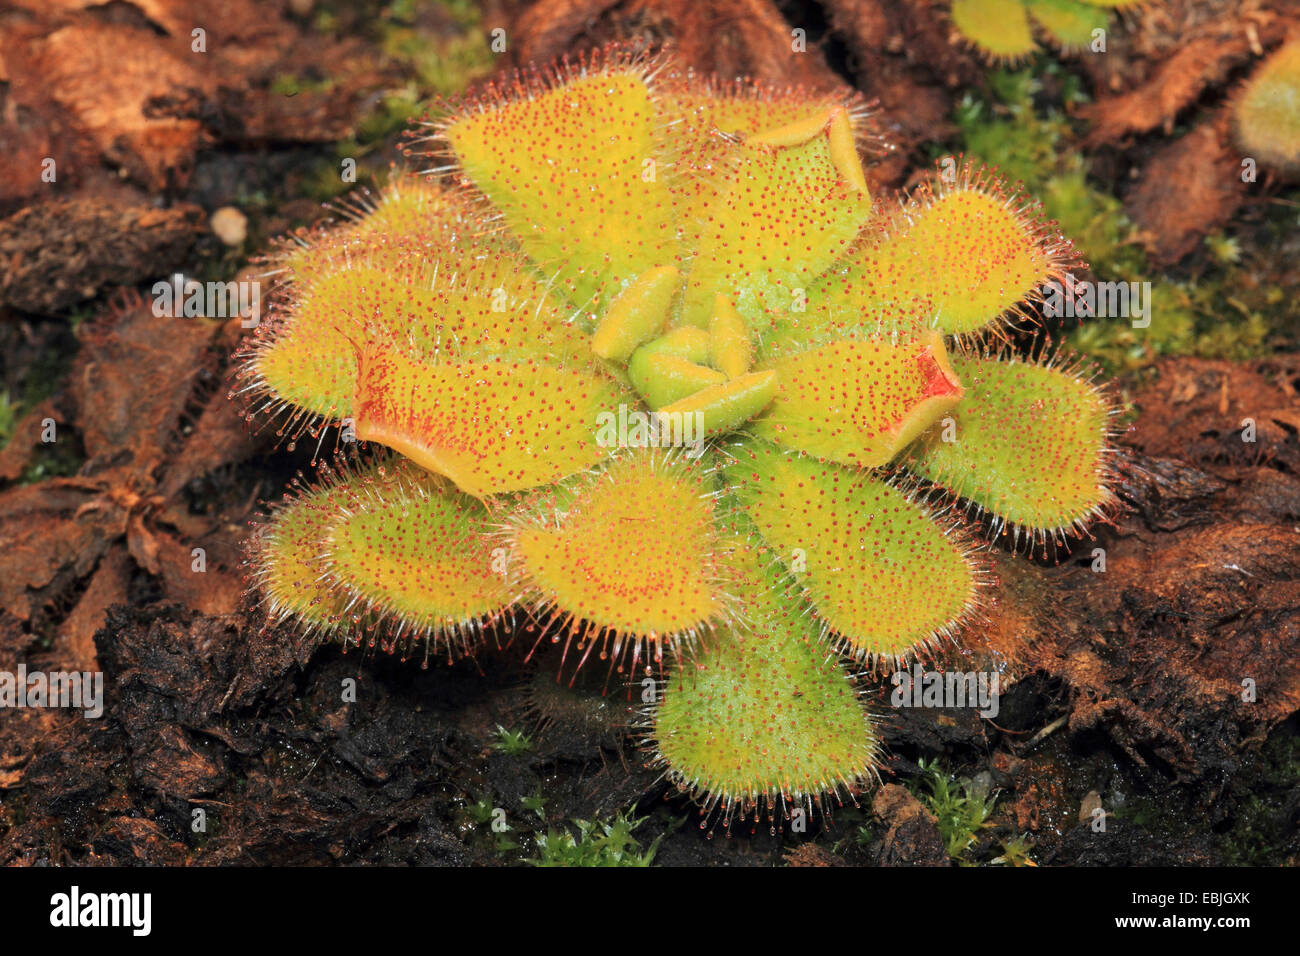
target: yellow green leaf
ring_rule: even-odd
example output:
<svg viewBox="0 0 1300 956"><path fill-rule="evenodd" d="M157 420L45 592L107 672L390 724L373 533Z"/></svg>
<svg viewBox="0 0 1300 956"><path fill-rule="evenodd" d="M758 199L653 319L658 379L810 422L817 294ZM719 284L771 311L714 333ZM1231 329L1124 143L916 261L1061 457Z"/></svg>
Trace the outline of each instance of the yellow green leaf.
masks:
<svg viewBox="0 0 1300 956"><path fill-rule="evenodd" d="M967 386L967 397L951 414L951 423L941 423L914 446L906 462L908 468L992 512L1002 521L1037 533L1077 527L1112 503L1109 440L1113 405L1104 393L1075 371L1022 361L956 356L952 363Z"/></svg>
<svg viewBox="0 0 1300 956"><path fill-rule="evenodd" d="M736 559L744 570L736 580L743 624L723 630L693 657L677 666L654 713L653 731L661 760L674 783L704 801L706 809L721 804L728 816L766 809L779 812L782 804L798 804L854 784L873 772L877 751L876 738L851 680L817 642L815 628L783 591L779 578L758 568L759 557Z"/></svg>
<svg viewBox="0 0 1300 956"><path fill-rule="evenodd" d="M537 498L513 531L514 548L531 601L587 640L598 635L611 639L616 659L626 646L698 634L726 613L721 582L710 473L679 454L642 450L612 461L602 472L576 479L572 486Z"/></svg>
<svg viewBox="0 0 1300 956"><path fill-rule="evenodd" d="M819 619L854 655L891 660L903 657L938 638L953 634L977 606L980 572L972 556L931 512L898 488L870 474L787 453L760 441L737 445L727 476L743 509L764 540L804 589Z"/></svg>
<svg viewBox="0 0 1300 956"><path fill-rule="evenodd" d="M816 456L867 469L887 464L922 431L962 401L962 385L950 366L941 336L932 332L895 343L892 338L869 334L854 336L846 333L823 344L778 351L761 366L777 372L776 397L765 415L753 424L752 432L771 441Z"/></svg>
<svg viewBox="0 0 1300 956"><path fill-rule="evenodd" d="M665 170L659 170L655 110L640 68L615 65L568 78L563 84L548 89L520 88L512 98L474 103L445 122L445 136L457 156L462 172L501 211L507 226L543 273L556 274L575 305L593 312L637 276L651 268L671 264L677 255Z"/></svg>
<svg viewBox="0 0 1300 956"><path fill-rule="evenodd" d="M450 478L460 489L478 498L548 484L596 464L607 454L596 442L598 416L626 400L618 386L597 372L576 364L566 367L525 356L478 361L429 362L413 359L389 346L374 342L363 351L358 376L355 428L357 439L381 443L402 453L426 469Z"/></svg>

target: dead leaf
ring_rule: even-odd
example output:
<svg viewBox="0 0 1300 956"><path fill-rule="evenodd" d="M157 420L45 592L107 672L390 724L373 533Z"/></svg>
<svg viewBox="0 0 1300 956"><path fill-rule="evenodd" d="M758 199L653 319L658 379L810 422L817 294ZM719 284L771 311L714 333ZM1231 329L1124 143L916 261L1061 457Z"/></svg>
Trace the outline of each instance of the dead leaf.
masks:
<svg viewBox="0 0 1300 956"><path fill-rule="evenodd" d="M1197 248L1204 236L1228 221L1247 196L1240 176L1240 159L1227 145L1224 117L1220 116L1203 122L1186 135L1160 148L1143 169L1137 185L1126 199L1125 208L1140 227L1143 243L1160 265L1171 265Z"/></svg>

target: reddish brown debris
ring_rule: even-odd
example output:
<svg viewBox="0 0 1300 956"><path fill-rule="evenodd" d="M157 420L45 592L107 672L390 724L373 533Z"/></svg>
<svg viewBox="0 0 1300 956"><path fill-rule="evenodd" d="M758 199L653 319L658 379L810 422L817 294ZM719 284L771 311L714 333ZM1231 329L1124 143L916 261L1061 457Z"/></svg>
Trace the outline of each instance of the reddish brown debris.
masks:
<svg viewBox="0 0 1300 956"><path fill-rule="evenodd" d="M1126 198L1126 209L1140 228L1139 237L1157 265L1170 266L1197 248L1206 235L1228 222L1247 196L1239 153L1228 142L1226 113L1205 121L1180 138L1160 147L1144 167L1135 187Z"/></svg>

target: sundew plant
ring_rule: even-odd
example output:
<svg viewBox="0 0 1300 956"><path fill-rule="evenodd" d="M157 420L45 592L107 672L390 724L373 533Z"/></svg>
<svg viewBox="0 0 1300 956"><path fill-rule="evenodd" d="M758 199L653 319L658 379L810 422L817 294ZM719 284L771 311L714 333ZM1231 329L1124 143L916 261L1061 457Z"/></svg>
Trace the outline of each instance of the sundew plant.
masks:
<svg viewBox="0 0 1300 956"><path fill-rule="evenodd" d="M290 621L315 636L452 660L492 639L561 644L561 673L601 665L623 682L656 687L644 721L650 755L676 786L728 820L827 804L871 780L879 748L857 681L870 670L898 665L978 624L995 592L983 536L1028 548L1055 546L1112 508L1112 400L1076 363L1047 348L1028 358L1010 350L1008 328L1031 319L1041 290L1078 263L1070 245L1024 196L986 171L956 163L904 197L872 196L862 161L868 117L857 97L717 81L615 50L498 85L432 112L418 135L435 168L400 178L342 226L285 247L275 261L283 282L277 313L247 350L241 373L253 414L294 438L336 433L371 450L285 497L252 541L255 581L272 622Z"/></svg>
<svg viewBox="0 0 1300 956"><path fill-rule="evenodd" d="M1105 50L1107 30L1111 27L1111 11L1125 12L1140 7L1145 0L952 0L950 15L956 36L991 61L1012 64L1026 60L1038 51L1038 38L1067 55L1087 50L1100 53Z"/></svg>

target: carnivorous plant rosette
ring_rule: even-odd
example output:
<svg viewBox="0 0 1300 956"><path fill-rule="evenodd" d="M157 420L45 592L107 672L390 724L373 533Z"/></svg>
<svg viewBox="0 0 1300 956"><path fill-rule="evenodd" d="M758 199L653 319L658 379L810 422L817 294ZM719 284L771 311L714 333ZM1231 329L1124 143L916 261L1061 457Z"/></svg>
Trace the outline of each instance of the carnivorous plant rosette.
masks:
<svg viewBox="0 0 1300 956"><path fill-rule="evenodd" d="M1236 140L1249 157L1256 159L1267 168L1293 176L1300 172L1300 36L1282 44L1256 69L1234 97L1231 113Z"/></svg>
<svg viewBox="0 0 1300 956"><path fill-rule="evenodd" d="M952 0L951 19L957 36L993 62L1016 63L1027 59L1037 51L1036 35L1043 37L1047 43L1066 54L1091 49L1110 27L1112 10L1122 13L1142 7L1144 0Z"/></svg>
<svg viewBox="0 0 1300 956"><path fill-rule="evenodd" d="M847 667L900 661L976 620L992 586L964 517L990 514L994 533L1041 544L1077 529L1109 507L1111 401L1075 368L1015 357L1000 342L1027 302L1075 261L1069 243L1035 218L1033 206L983 172L963 166L900 201L872 200L859 156L865 114L856 98L701 80L668 64L609 52L545 77L535 73L444 110L431 120L431 152L451 159L427 178L402 177L352 221L280 256L287 284L280 316L251 345L242 372L258 406L293 434L335 423L392 452L291 496L259 531L253 552L268 613L325 635L452 656L471 652L489 627L561 642L567 667L598 658L627 679L663 675L647 727L672 782L730 813L821 799L872 774L877 742Z"/></svg>

